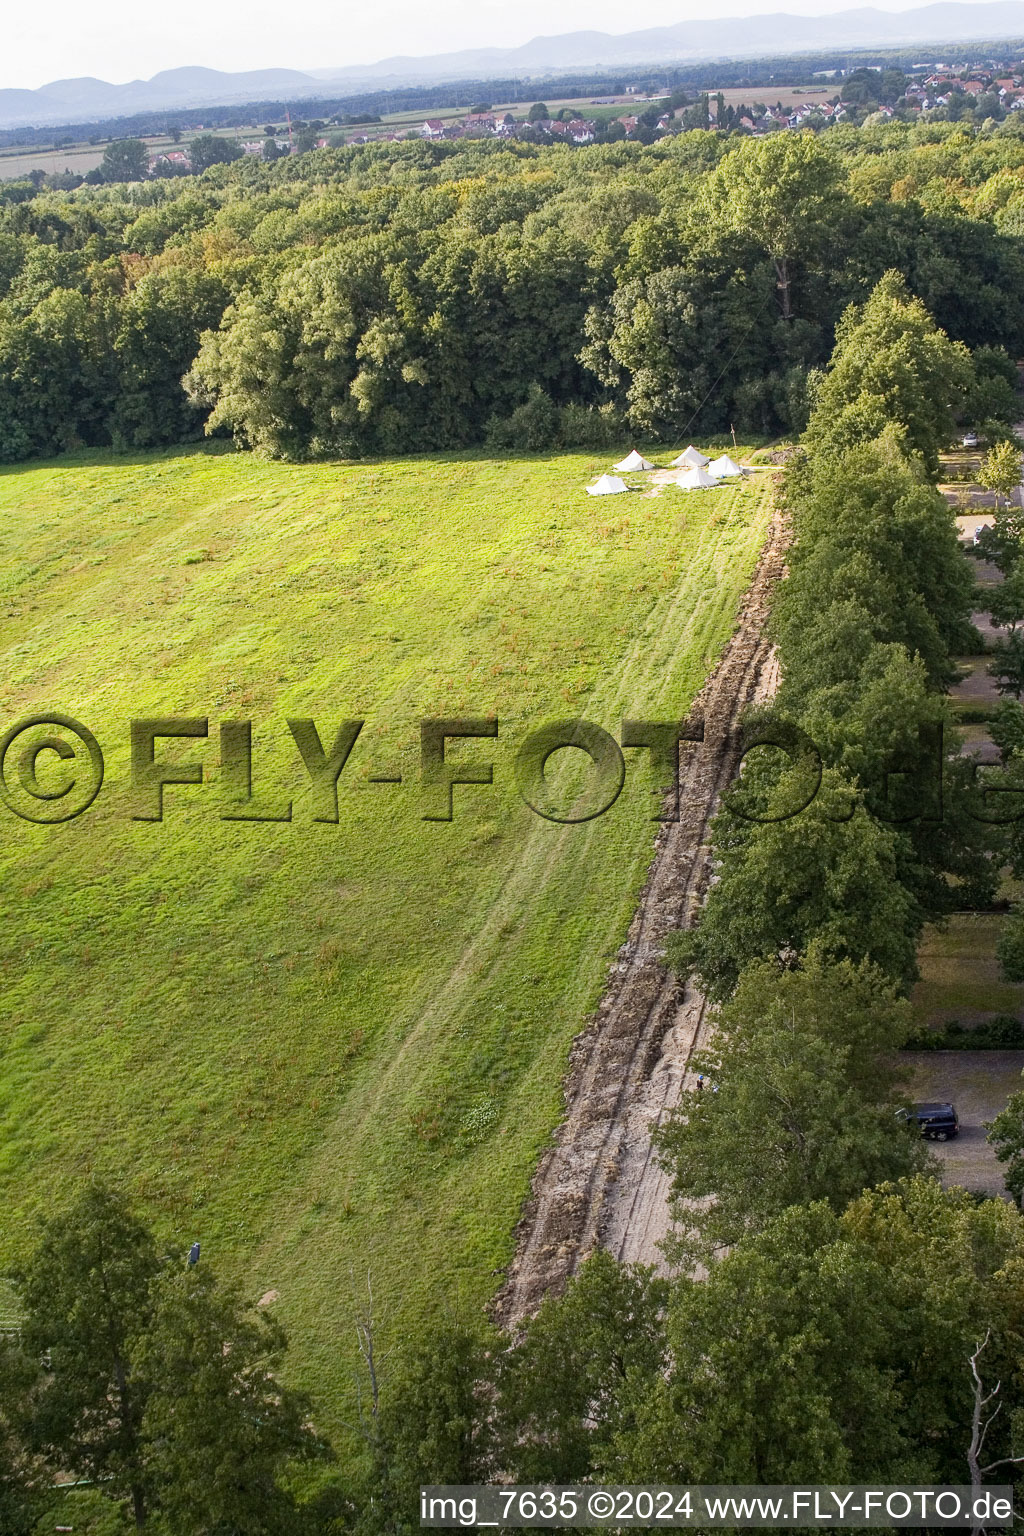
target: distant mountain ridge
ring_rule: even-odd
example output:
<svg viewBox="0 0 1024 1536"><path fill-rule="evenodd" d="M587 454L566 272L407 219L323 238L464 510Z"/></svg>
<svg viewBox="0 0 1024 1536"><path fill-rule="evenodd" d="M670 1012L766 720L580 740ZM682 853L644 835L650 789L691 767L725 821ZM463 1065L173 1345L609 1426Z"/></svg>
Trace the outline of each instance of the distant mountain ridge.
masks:
<svg viewBox="0 0 1024 1536"><path fill-rule="evenodd" d="M35 90L0 89L0 127L96 120L154 110L182 108L242 101L285 97L289 99L324 93L323 84L309 74L284 68L241 72L223 72L194 65L161 72L148 81L137 80L118 86L91 77L54 81Z"/></svg>
<svg viewBox="0 0 1024 1536"><path fill-rule="evenodd" d="M116 85L89 77L56 81L34 90L0 89L0 128L95 121L140 113L265 100L312 100L353 88L385 89L522 73L540 75L577 68L686 63L702 60L845 48L871 48L1024 36L1024 0L985 0L978 4L941 0L911 11L893 13L866 7L818 17L795 16L788 13L684 22L617 35L588 30L535 39L519 47L471 49L419 58L395 56L374 63L305 72L283 68L228 73L196 66L162 71L149 80Z"/></svg>

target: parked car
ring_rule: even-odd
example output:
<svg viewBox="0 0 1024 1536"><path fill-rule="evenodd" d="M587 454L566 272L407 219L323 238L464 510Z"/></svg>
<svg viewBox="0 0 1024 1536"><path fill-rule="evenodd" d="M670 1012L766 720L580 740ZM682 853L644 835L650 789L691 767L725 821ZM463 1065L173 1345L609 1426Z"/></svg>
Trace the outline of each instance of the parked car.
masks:
<svg viewBox="0 0 1024 1536"><path fill-rule="evenodd" d="M946 1102L929 1102L916 1104L909 1110L899 1110L898 1118L916 1121L922 1136L928 1139L944 1142L957 1136L959 1129L958 1117L954 1104Z"/></svg>
<svg viewBox="0 0 1024 1536"><path fill-rule="evenodd" d="M962 440L962 446L967 449L973 449L978 447L978 437L972 432L968 432L963 435Z"/></svg>

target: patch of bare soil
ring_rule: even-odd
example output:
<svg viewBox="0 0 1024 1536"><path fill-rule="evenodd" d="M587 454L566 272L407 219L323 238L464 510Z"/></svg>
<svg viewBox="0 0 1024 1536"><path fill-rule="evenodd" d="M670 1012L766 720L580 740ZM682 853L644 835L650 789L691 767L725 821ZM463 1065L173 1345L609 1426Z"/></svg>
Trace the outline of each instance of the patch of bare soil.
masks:
<svg viewBox="0 0 1024 1536"><path fill-rule="evenodd" d="M668 1229L667 1179L652 1153L652 1130L681 1099L692 1054L705 1035L707 1003L693 987L682 988L662 961L665 936L693 922L713 872L708 830L721 794L738 771L740 718L748 704L771 695L777 686L777 664L764 632L772 591L783 572L788 533L776 515L738 619L736 632L692 709L704 718L705 741L680 748L679 820L662 824L655 842L655 854L629 933L613 964L599 1009L573 1044L565 1083L566 1115L540 1162L516 1234L516 1252L493 1309L498 1322L511 1329L534 1312L546 1294L560 1291L588 1253L601 1244L624 1260L663 1263L658 1242Z"/></svg>

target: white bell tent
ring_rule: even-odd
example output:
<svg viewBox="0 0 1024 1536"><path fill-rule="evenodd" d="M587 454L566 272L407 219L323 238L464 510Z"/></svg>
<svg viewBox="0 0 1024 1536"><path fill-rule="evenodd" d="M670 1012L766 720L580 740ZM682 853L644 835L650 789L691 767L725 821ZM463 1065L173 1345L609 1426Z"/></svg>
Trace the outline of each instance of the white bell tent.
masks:
<svg viewBox="0 0 1024 1536"><path fill-rule="evenodd" d="M634 448L624 459L613 466L617 471L628 472L648 471L653 469L655 465L642 457Z"/></svg>
<svg viewBox="0 0 1024 1536"><path fill-rule="evenodd" d="M676 479L675 483L679 488L687 491L714 487L721 482L707 471L703 466L693 466L681 472Z"/></svg>
<svg viewBox="0 0 1024 1536"><path fill-rule="evenodd" d="M628 488L619 477L606 474L600 477L594 484L586 487L587 493L592 496L614 494L626 492Z"/></svg>
<svg viewBox="0 0 1024 1536"><path fill-rule="evenodd" d="M672 462L672 467L697 467L704 468L710 463L709 459L701 453L696 447L691 444Z"/></svg>

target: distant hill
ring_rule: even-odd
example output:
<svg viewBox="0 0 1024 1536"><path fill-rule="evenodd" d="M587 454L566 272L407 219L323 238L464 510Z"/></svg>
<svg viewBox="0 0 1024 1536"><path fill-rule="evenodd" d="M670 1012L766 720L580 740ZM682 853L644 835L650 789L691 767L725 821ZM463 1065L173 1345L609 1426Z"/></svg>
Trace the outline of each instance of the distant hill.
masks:
<svg viewBox="0 0 1024 1536"><path fill-rule="evenodd" d="M742 18L690 21L618 35L587 31L537 38L518 48L469 50L426 58L392 57L370 66L313 71L322 81L354 83L479 77L487 73L558 71L578 67L684 61L809 51L839 47L887 47L908 44L1024 36L1024 4L1017 0L998 0L977 4L947 0L907 12L893 13L865 7L816 18L778 13Z"/></svg>
<svg viewBox="0 0 1024 1536"><path fill-rule="evenodd" d="M298 99L323 93L323 84L307 73L282 68L229 73L196 66L163 71L148 81L137 80L119 86L89 77L56 81L34 90L0 89L0 127L90 121L155 110L184 108L272 98Z"/></svg>
<svg viewBox="0 0 1024 1536"><path fill-rule="evenodd" d="M115 85L91 78L57 81L34 90L0 89L0 128L109 119L147 111L183 109L251 101L314 99L346 87L397 89L405 85L523 74L537 77L574 68L664 64L838 48L871 48L1024 36L1024 0L987 0L978 4L945 0L900 14L864 7L817 18L784 14L685 22L618 35L587 30L534 39L518 48L482 48L424 57L393 56L373 64L303 71L274 69L232 73L192 66L162 72L148 80Z"/></svg>

